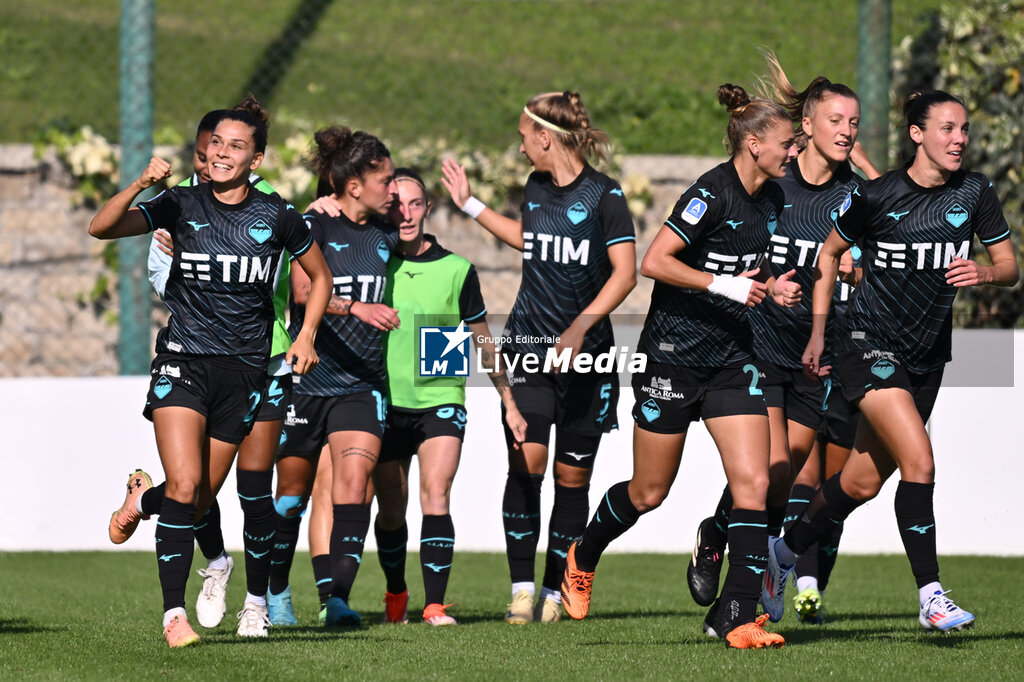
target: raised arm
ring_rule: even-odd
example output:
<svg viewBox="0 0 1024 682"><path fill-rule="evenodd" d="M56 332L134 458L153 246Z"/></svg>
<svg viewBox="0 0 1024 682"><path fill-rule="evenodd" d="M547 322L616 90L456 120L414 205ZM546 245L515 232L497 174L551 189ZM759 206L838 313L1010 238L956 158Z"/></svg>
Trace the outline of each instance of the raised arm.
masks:
<svg viewBox="0 0 1024 682"><path fill-rule="evenodd" d="M171 174L171 164L154 156L141 176L115 195L102 206L90 223L89 232L91 236L101 239L111 239L144 234L150 230L147 221L139 210L131 208L132 203L139 194Z"/></svg>
<svg viewBox="0 0 1024 682"><path fill-rule="evenodd" d="M471 194L469 181L464 168L452 159L445 159L442 168L443 176L442 181L456 205L496 237L513 248L522 251L524 247L523 231L521 222L514 220L488 208Z"/></svg>

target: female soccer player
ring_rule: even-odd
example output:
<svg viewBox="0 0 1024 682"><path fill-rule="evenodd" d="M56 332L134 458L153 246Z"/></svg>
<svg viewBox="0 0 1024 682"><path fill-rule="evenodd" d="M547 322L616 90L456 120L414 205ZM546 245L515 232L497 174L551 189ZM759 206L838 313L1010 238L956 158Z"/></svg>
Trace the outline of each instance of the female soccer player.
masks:
<svg viewBox="0 0 1024 682"><path fill-rule="evenodd" d="M589 166L590 156L603 157L608 136L593 127L578 93L567 91L539 94L528 101L519 118L520 150L536 169L527 180L521 221L512 220L486 207L472 195L464 169L450 159L443 164L444 183L456 204L500 240L523 252L522 282L503 335L512 339L501 348L504 357L520 361L510 377L513 394L528 424L525 443L517 449L510 431L505 429L510 464L502 507L507 554L512 583L512 600L504 619L511 624L557 621L561 613L559 584L569 543L582 533L589 511L589 483L602 434L617 428L618 377L597 372L523 372L523 359L534 356L542 361L551 354L601 353L611 350L614 340L608 316L636 285L634 226L620 184ZM540 528L540 492L549 457L550 427L555 426L555 499L549 524L548 548L540 598L534 608L534 566Z"/></svg>
<svg viewBox="0 0 1024 682"><path fill-rule="evenodd" d="M296 373L303 374L318 362L312 339L329 296L330 274L299 215L280 198L252 190L248 175L261 164L267 140L266 113L255 100L248 99L221 118L208 146L208 168L212 182L192 187L174 187L136 208L129 208L136 195L170 174L170 164L155 157L141 177L102 206L90 225L90 234L99 238L120 238L162 227L170 231L177 248L164 296L172 317L159 335L145 415L152 420L167 483L156 533L161 585L164 595L164 633L170 647L188 646L199 640L185 617L184 593L193 552L193 525L197 510L205 510L228 472L239 444L252 427L252 422L264 396L274 314L272 274L283 250L293 253L311 280L310 316L285 356Z"/></svg>
<svg viewBox="0 0 1024 682"><path fill-rule="evenodd" d="M476 270L468 261L444 249L433 236L424 233L424 223L432 207L423 181L413 170L402 168L395 172L400 198L392 207L392 220L398 225L400 241L389 268L385 303L400 310L406 323L385 336L389 404L388 421L380 460L373 474L379 509L374 527L380 563L387 579L385 623L407 623L408 592L405 580L407 530L408 474L413 453L419 456L421 510L423 515L420 537L420 558L425 594L424 622L432 626L457 624L445 611L444 597L453 559L454 527L450 513L450 492L460 459L467 418L464 377L419 377L419 329L432 326L455 327L471 335L481 351L484 366L493 366L495 352ZM505 420L517 446L523 442L527 428L513 397L503 370L490 376L501 398Z"/></svg>
<svg viewBox="0 0 1024 682"><path fill-rule="evenodd" d="M244 438L239 448L236 487L244 517L243 542L245 553L247 592L239 618L238 634L242 636L266 637L268 624L267 593L275 517L271 489L274 459L287 406L291 403L291 368L283 359L291 340L288 334L285 316L289 295L289 260L281 257L275 275L274 311L275 319L267 383L267 394L254 420L253 430ZM233 558L225 551L218 500L214 500L194 526L197 544L207 561L207 568L197 571L204 580L197 599L196 612L199 624L210 629L219 625L226 610L226 588L233 570ZM117 544L124 542L134 531L139 520L158 513L166 485L162 483L136 498L130 485L125 504L111 516L109 537ZM162 298L173 260L173 242L168 230L158 229L153 233L147 265L152 286ZM206 113L198 126L193 159L195 173L179 185L190 186L209 181L206 152L212 134L225 111L217 110ZM263 178L252 172L248 180L254 189L269 194L276 192Z"/></svg>
<svg viewBox="0 0 1024 682"><path fill-rule="evenodd" d="M862 243L864 275L843 315L837 320L836 367L845 397L857 403L862 416L852 452L843 470L828 480L784 538L771 542L761 601L774 620L782 617L785 581L798 555L880 490L885 480L898 468L901 474L895 497L895 516L919 591L920 623L927 630L947 631L972 626L975 617L948 598L939 581L933 508L934 458L926 427L951 350L952 304L958 288L983 284L1010 286L1019 280L1019 271L1000 204L988 178L962 169L969 128L965 106L958 98L939 90L910 96L903 107L910 136L917 149L910 164L890 172L847 197L839 210L836 227L822 248L813 298L813 328L803 359L806 371L813 376L821 373L825 330L840 255L854 242ZM993 265L985 267L968 258L974 234L985 247Z"/></svg>
<svg viewBox="0 0 1024 682"><path fill-rule="evenodd" d="M785 194L785 206L771 239L768 256L774 270L793 273L792 280L808 292L812 289L816 254L834 227L834 217L845 196L859 189L863 181L853 172L849 160L856 144L860 115L859 99L851 89L818 76L800 93L792 86L774 55L768 54L771 78L765 85L770 97L783 106L798 125L798 146L803 149L778 182ZM749 311L754 334L753 350L766 375L762 385L768 410L772 450L767 508L769 536L779 536L788 509L799 515L792 498L807 497L803 487L790 496L794 475L801 469L815 443L822 416L822 406L829 394L820 380L803 375L801 358L811 327L810 297L791 309L769 300ZM717 595L732 499L727 485L714 515L701 523L687 575L691 595L698 604L710 606ZM803 612L815 619L821 596L807 591ZM837 305L844 305L851 287L843 282L836 290ZM713 618L706 620L706 630Z"/></svg>
<svg viewBox="0 0 1024 682"><path fill-rule="evenodd" d="M330 544L332 594L326 605L326 626L360 625L362 619L347 603L361 559L370 512L366 497L371 473L379 457L386 416L386 405L381 332L399 327L398 312L383 303L387 277L387 265L398 240L397 230L383 219L397 193L391 156L384 144L368 133L332 125L314 135L317 149L313 164L319 176L329 177L342 212L337 218L316 212L305 215L313 238L322 247L334 281L334 290L316 341L322 363L293 386L293 405L286 419L283 443L278 454L278 505L293 518L306 506L320 449L327 443L331 450L333 521ZM300 271L291 271L294 302L290 332L297 333L303 323L310 284Z"/></svg>
<svg viewBox="0 0 1024 682"><path fill-rule="evenodd" d="M638 347L649 356L645 372L634 375L634 463L632 479L614 485L604 496L582 538L570 547L561 588L565 611L578 620L587 616L595 567L608 544L635 524L639 516L659 506L669 492L679 466L689 423L701 418L717 444L734 501L727 532L731 560L713 629L733 648L781 647L784 638L762 630L764 616L754 621L761 573L764 569L767 538L766 496L769 482L769 424L747 310L771 294L779 305L792 306L800 301L799 286L783 277L771 278L768 264L759 265L784 205L782 190L770 179L782 177L797 151L790 114L770 100L750 99L743 88L727 84L719 87L718 100L731 113L727 131L732 158L699 178L682 196L643 258L641 273L655 280L651 304Z"/></svg>

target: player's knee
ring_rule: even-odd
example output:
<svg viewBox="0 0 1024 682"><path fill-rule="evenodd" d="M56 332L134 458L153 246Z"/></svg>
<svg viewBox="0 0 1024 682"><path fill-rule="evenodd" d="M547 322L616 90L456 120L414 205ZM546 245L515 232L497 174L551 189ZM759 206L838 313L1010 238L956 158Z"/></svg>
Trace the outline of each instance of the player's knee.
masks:
<svg viewBox="0 0 1024 682"><path fill-rule="evenodd" d="M274 507L277 514L283 518L293 518L303 516L306 510L308 500L308 496L286 495L275 498L274 503Z"/></svg>
<svg viewBox="0 0 1024 682"><path fill-rule="evenodd" d="M669 491L668 486L660 485L646 485L634 490L630 488L630 498L634 506L641 514L646 513L655 509L661 505L667 497Z"/></svg>

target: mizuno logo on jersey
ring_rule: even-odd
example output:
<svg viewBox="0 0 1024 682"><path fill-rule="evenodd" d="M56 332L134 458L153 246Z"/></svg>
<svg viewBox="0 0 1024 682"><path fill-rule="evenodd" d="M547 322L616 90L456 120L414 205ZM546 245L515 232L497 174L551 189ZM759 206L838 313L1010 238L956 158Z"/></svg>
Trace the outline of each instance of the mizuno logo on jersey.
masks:
<svg viewBox="0 0 1024 682"><path fill-rule="evenodd" d="M726 220L725 222L733 229L735 230L738 226L742 225L744 221L738 221Z"/></svg>
<svg viewBox="0 0 1024 682"><path fill-rule="evenodd" d="M699 191L704 198L716 199L716 198L711 192L707 190L702 188L698 188L697 191Z"/></svg>
<svg viewBox="0 0 1024 682"><path fill-rule="evenodd" d="M422 275L423 273L424 272L419 272L403 271L410 279L414 279L415 276Z"/></svg>
<svg viewBox="0 0 1024 682"><path fill-rule="evenodd" d="M901 218L908 214L909 214L909 211L899 213L895 212L891 212L886 214L887 217L891 217L894 221L899 222Z"/></svg>
<svg viewBox="0 0 1024 682"><path fill-rule="evenodd" d="M209 226L209 223L203 223L201 224L197 222L193 221L188 221L188 223L194 230L198 232L201 228Z"/></svg>
<svg viewBox="0 0 1024 682"><path fill-rule="evenodd" d="M531 212L537 208L538 208L542 205L540 203L528 202L527 204L528 208Z"/></svg>
<svg viewBox="0 0 1024 682"><path fill-rule="evenodd" d="M877 242L877 250L873 263L876 267L896 269L935 270L945 270L954 259L968 259L970 241L963 241L958 244L954 243L910 243L912 244Z"/></svg>
<svg viewBox="0 0 1024 682"><path fill-rule="evenodd" d="M617 189L610 190L609 193L610 194L616 195L621 197L623 196L623 192L622 190L617 188Z"/></svg>
<svg viewBox="0 0 1024 682"><path fill-rule="evenodd" d="M337 252L344 248L348 248L350 244L344 244L332 242L328 242L328 245L334 249Z"/></svg>
<svg viewBox="0 0 1024 682"><path fill-rule="evenodd" d="M583 239L578 244L574 244L571 238L547 234L535 234L531 232L523 232L524 241L523 260L530 260L536 257L542 261L551 261L563 264L578 263L582 265L587 265L589 261L589 239ZM540 248L535 248L538 244Z"/></svg>

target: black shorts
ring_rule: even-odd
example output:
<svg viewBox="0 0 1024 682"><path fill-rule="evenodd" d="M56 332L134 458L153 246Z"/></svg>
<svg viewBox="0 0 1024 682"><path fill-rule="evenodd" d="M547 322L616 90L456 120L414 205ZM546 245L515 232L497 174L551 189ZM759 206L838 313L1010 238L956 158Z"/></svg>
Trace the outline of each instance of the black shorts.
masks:
<svg viewBox="0 0 1024 682"><path fill-rule="evenodd" d="M813 430L818 430L822 421L822 407L825 397L825 388L821 381L807 377L801 369L793 369L782 367L759 361L759 365L762 369L765 379L762 385L766 406L770 408L782 408L787 420L793 421Z"/></svg>
<svg viewBox="0 0 1024 682"><path fill-rule="evenodd" d="M855 404L851 403L843 394L841 384L837 377L828 376L822 380L825 392L821 407L822 420L819 432L826 442L847 449L852 449L860 414Z"/></svg>
<svg viewBox="0 0 1024 682"><path fill-rule="evenodd" d="M274 376L268 376L265 397L263 402L255 419L256 422L279 421L284 420L292 401L292 378L290 374Z"/></svg>
<svg viewBox="0 0 1024 682"><path fill-rule="evenodd" d="M526 442L548 445L552 425L556 430L556 441L558 432L569 432L582 436L599 436L618 428L616 411L619 395L618 376L613 374L568 372L564 373L525 373L509 376L512 393L519 409L527 423ZM507 445L511 445L512 435L504 423L504 407L502 413Z"/></svg>
<svg viewBox="0 0 1024 682"><path fill-rule="evenodd" d="M403 460L409 458L416 453L423 442L429 439L442 436L453 436L463 441L468 412L462 404L448 404L431 408L417 410L391 407L388 411L387 428L384 435L379 462Z"/></svg>
<svg viewBox="0 0 1024 682"><path fill-rule="evenodd" d="M892 352L874 349L840 351L836 360L836 367L842 386L842 393L847 399L855 404L870 390L889 388L900 388L909 392L923 421L927 422L932 411L941 383L944 367L925 374L912 373L906 370L899 359Z"/></svg>
<svg viewBox="0 0 1024 682"><path fill-rule="evenodd" d="M256 415L264 398L266 386L266 369L253 367L233 357L214 356L210 357L159 353L151 364L151 380L143 415L151 421L153 411L162 407L185 407L206 416L206 433L211 437L233 444L239 444L251 430Z"/></svg>
<svg viewBox="0 0 1024 682"><path fill-rule="evenodd" d="M343 396L311 396L295 393L285 418L278 458L293 456L316 457L327 442L329 434L342 431L361 431L383 438L387 413L386 398L377 389Z"/></svg>
<svg viewBox="0 0 1024 682"><path fill-rule="evenodd" d="M760 383L763 375L754 362L723 368L693 368L649 362L645 373L633 375L633 387L635 400L632 415L638 427L651 432L673 434L686 432L690 423L701 419L750 414L767 416L767 409Z"/></svg>

